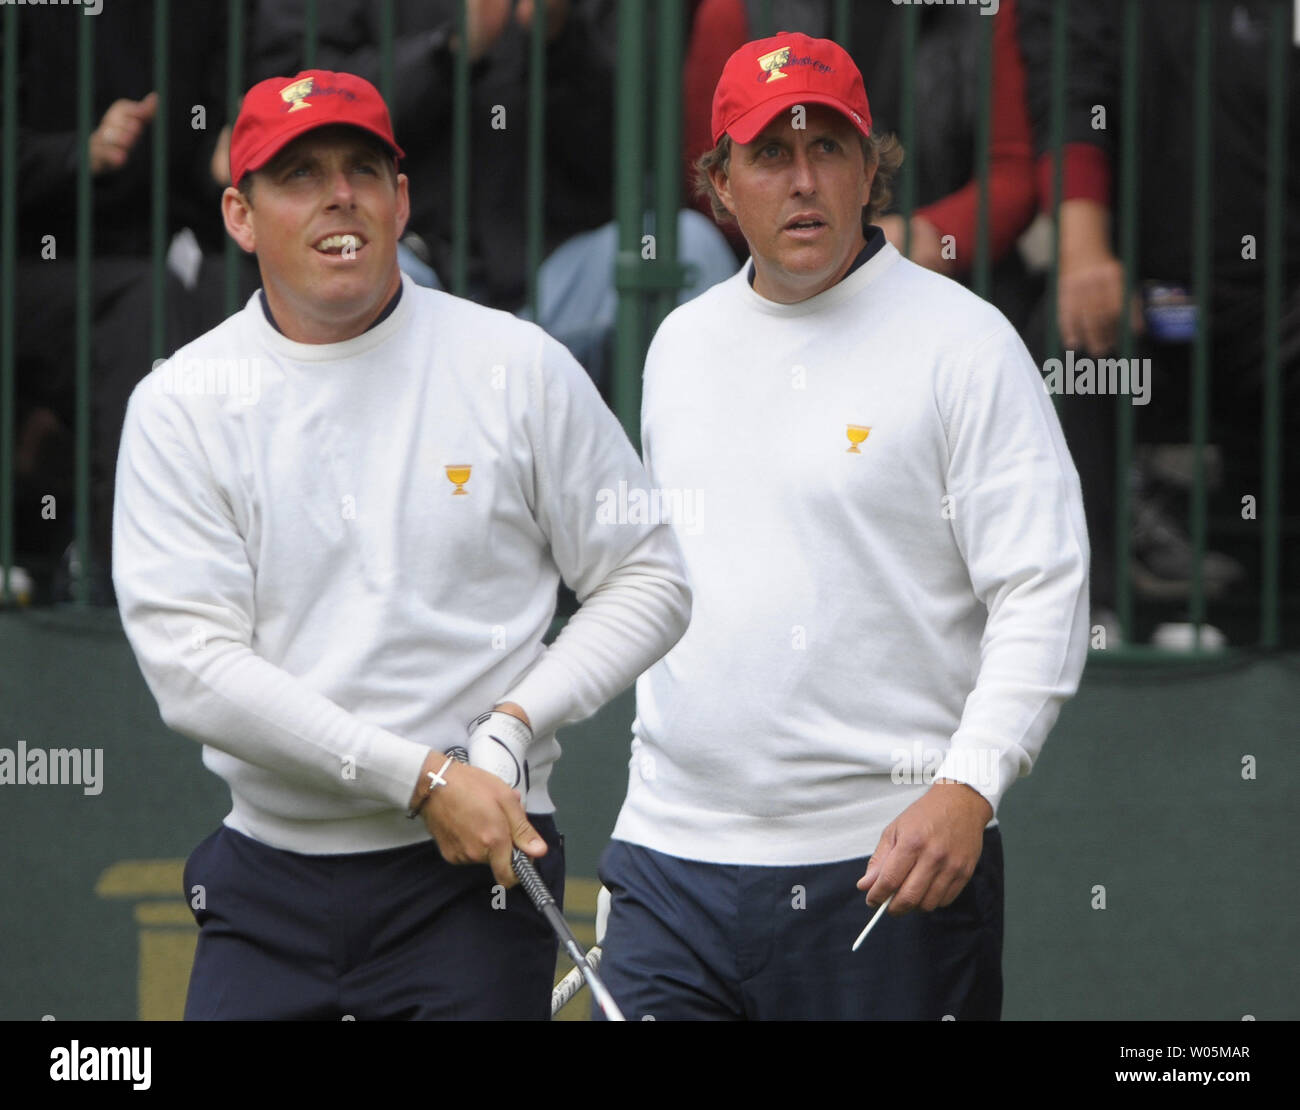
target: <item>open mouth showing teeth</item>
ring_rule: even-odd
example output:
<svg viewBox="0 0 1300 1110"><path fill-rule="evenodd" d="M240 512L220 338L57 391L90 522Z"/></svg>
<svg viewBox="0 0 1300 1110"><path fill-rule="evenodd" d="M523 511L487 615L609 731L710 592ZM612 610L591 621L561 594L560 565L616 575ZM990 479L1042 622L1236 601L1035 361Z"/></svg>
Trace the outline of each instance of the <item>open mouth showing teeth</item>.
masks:
<svg viewBox="0 0 1300 1110"><path fill-rule="evenodd" d="M824 226L823 221L813 220L801 221L787 225L789 229L799 230L804 229L811 229Z"/></svg>
<svg viewBox="0 0 1300 1110"><path fill-rule="evenodd" d="M365 241L358 236L352 234L331 235L315 243L315 249L323 253L331 254L354 253L365 245Z"/></svg>

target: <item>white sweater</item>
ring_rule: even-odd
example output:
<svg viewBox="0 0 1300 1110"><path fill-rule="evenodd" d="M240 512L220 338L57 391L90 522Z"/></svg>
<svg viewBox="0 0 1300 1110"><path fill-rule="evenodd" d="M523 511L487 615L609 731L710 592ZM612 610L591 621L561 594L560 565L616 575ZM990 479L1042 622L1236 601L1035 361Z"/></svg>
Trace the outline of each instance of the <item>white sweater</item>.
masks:
<svg viewBox="0 0 1300 1110"><path fill-rule="evenodd" d="M555 729L594 712L674 643L688 623L689 597L671 528L649 524L610 525L597 517L601 490L646 486L644 471L621 428L569 352L530 323L404 281L402 298L389 318L351 341L320 345L293 343L268 324L257 300L179 352L137 386L128 408L118 462L113 575L125 629L166 724L204 744L204 763L229 783L233 807L225 824L272 846L304 853L360 852L426 840L424 824L403 816L428 751L464 742L468 721L501 700L517 701L532 719L530 812L552 811L546 783L559 750ZM561 573L584 604L549 650L543 646ZM461 496L446 470L457 463L471 468Z"/></svg>
<svg viewBox="0 0 1300 1110"><path fill-rule="evenodd" d="M742 272L669 315L654 339L645 370L642 443L652 482L696 506L693 527L677 526L693 594L693 623L676 647L639 680L629 791L613 835L679 857L733 864L804 864L866 856L886 825L940 777L970 783L996 807L1011 781L1029 771L1065 699L1075 691L1086 656L1088 547L1078 478L1040 376L1016 333L998 311L955 283L915 265L888 245L832 289L797 305L776 304L755 293ZM851 452L847 425L870 427L857 452Z"/></svg>

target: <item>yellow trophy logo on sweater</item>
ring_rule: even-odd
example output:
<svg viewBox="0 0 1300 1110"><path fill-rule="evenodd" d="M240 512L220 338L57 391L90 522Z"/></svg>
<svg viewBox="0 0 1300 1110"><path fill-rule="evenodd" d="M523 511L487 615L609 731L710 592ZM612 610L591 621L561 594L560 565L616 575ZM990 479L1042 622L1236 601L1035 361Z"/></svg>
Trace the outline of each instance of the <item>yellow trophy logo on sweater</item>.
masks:
<svg viewBox="0 0 1300 1110"><path fill-rule="evenodd" d="M858 446L866 440L870 432L871 427L852 424L847 424L846 433L851 444L846 453L862 454Z"/></svg>
<svg viewBox="0 0 1300 1110"><path fill-rule="evenodd" d="M464 485L469 480L472 468L470 464L452 464L445 467L447 477L456 487L453 495L468 495Z"/></svg>

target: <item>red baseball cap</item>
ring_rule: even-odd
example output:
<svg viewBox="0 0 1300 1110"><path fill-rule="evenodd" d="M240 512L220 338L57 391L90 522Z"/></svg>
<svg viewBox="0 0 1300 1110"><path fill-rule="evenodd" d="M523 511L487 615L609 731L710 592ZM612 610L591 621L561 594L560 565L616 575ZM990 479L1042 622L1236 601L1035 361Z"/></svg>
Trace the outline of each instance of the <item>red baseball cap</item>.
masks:
<svg viewBox="0 0 1300 1110"><path fill-rule="evenodd" d="M323 126L343 124L363 129L385 142L397 159L405 156L396 142L387 108L377 89L365 79L352 74L310 69L291 77L273 77L255 84L245 95L232 132L230 147L231 181L237 186L247 172L261 168L292 140L309 131Z"/></svg>
<svg viewBox="0 0 1300 1110"><path fill-rule="evenodd" d="M823 104L845 115L865 137L870 134L871 118L863 78L849 54L834 41L783 31L772 37L747 43L733 53L726 64L715 91L712 108L712 133L715 146L725 132L737 143L750 143L780 111L798 104Z"/></svg>

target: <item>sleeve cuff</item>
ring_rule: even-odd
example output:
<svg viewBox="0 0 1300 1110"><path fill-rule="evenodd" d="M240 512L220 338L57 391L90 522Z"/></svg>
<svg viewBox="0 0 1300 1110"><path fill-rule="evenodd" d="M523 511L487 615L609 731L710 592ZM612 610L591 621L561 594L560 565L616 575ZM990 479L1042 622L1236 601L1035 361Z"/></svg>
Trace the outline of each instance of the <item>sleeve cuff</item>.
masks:
<svg viewBox="0 0 1300 1110"><path fill-rule="evenodd" d="M1006 749L987 744L961 743L955 742L935 772L934 779L948 779L970 786L989 802L996 818L1001 800L1010 786L1021 774L1027 760L1017 748Z"/></svg>
<svg viewBox="0 0 1300 1110"><path fill-rule="evenodd" d="M1089 143L1075 142L1066 145L1063 153L1061 201L1080 199L1091 199L1104 206L1110 206L1111 177L1110 158L1104 150ZM1041 210L1051 215L1054 169L1054 158L1049 150L1039 157L1037 169Z"/></svg>
<svg viewBox="0 0 1300 1110"><path fill-rule="evenodd" d="M367 773L379 781L384 797L396 807L405 810L418 783L421 769L431 749L426 745L380 731L384 741L376 740Z"/></svg>

